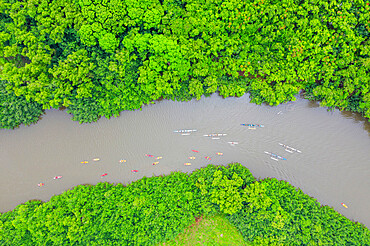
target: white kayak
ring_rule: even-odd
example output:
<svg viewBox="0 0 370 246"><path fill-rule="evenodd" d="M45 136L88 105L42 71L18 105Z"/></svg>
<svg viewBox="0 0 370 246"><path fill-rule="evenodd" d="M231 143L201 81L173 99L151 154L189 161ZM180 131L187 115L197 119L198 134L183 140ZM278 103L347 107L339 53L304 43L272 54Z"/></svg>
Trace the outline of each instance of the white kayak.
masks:
<svg viewBox="0 0 370 246"><path fill-rule="evenodd" d="M278 144L285 148L286 151L292 153L292 151L298 152L299 153L303 153L299 150L294 148L281 143Z"/></svg>
<svg viewBox="0 0 370 246"><path fill-rule="evenodd" d="M277 159L275 158L283 160L287 160L287 159L283 157L276 154L265 151L263 152L271 156L271 157L275 157L271 159L275 159L273 160Z"/></svg>
<svg viewBox="0 0 370 246"><path fill-rule="evenodd" d="M228 134L206 134L208 135L204 135L202 136L209 137L216 137L225 136Z"/></svg>
<svg viewBox="0 0 370 246"><path fill-rule="evenodd" d="M173 132L178 133L184 133L195 132L198 130L192 129L185 129L181 130L176 130Z"/></svg>

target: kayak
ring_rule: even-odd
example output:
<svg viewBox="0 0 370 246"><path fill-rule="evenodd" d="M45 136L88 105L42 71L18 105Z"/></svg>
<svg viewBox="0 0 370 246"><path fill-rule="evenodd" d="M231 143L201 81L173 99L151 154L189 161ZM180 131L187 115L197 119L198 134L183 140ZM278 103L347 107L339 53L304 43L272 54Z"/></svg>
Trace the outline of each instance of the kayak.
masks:
<svg viewBox="0 0 370 246"><path fill-rule="evenodd" d="M98 158L94 158L93 161L100 161L100 159Z"/></svg>
<svg viewBox="0 0 370 246"><path fill-rule="evenodd" d="M195 150L191 150L194 152L199 153L199 151Z"/></svg>
<svg viewBox="0 0 370 246"><path fill-rule="evenodd" d="M191 132L195 132L198 130L192 129L194 130L184 129L182 130L176 130L173 132L178 133L186 133Z"/></svg>
<svg viewBox="0 0 370 246"><path fill-rule="evenodd" d="M160 162L155 162L153 163L152 164L152 165L156 165Z"/></svg>
<svg viewBox="0 0 370 246"><path fill-rule="evenodd" d="M285 148L285 149L287 152L291 152L292 154L292 150L293 151L300 153L303 153L299 150L294 148L281 143L278 144L280 145Z"/></svg>
<svg viewBox="0 0 370 246"><path fill-rule="evenodd" d="M187 158L191 159L195 159L195 157L193 156Z"/></svg>
<svg viewBox="0 0 370 246"><path fill-rule="evenodd" d="M191 134L189 133L183 133L180 135L185 136L187 136Z"/></svg>
<svg viewBox="0 0 370 246"><path fill-rule="evenodd" d="M293 153L293 151L287 148L285 148L285 152L286 151L290 153Z"/></svg>
<svg viewBox="0 0 370 246"><path fill-rule="evenodd" d="M278 155L265 151L263 152L265 153L272 156L273 157L275 157L282 160L287 160L287 159Z"/></svg>
<svg viewBox="0 0 370 246"><path fill-rule="evenodd" d="M238 142L228 142L228 143L233 145L238 144Z"/></svg>
<svg viewBox="0 0 370 246"><path fill-rule="evenodd" d="M262 127L260 128L264 127L264 125L256 124L242 124L240 125L251 127Z"/></svg>
<svg viewBox="0 0 370 246"><path fill-rule="evenodd" d="M89 163L87 162L89 161L83 161L80 163L85 164Z"/></svg>
<svg viewBox="0 0 370 246"><path fill-rule="evenodd" d="M342 203L341 204L342 206L346 208L348 208L348 206L346 204Z"/></svg>
<svg viewBox="0 0 370 246"><path fill-rule="evenodd" d="M210 160L211 160L211 157L206 156L205 159Z"/></svg>
<svg viewBox="0 0 370 246"><path fill-rule="evenodd" d="M52 179L58 179L62 178L62 176L56 176Z"/></svg>
<svg viewBox="0 0 370 246"><path fill-rule="evenodd" d="M131 172L135 172L134 173L138 172L138 170L131 170Z"/></svg>
<svg viewBox="0 0 370 246"><path fill-rule="evenodd" d="M216 154L220 156L224 155L222 154L224 153L217 152Z"/></svg>
<svg viewBox="0 0 370 246"><path fill-rule="evenodd" d="M127 161L122 159L118 162L123 163Z"/></svg>
<svg viewBox="0 0 370 246"><path fill-rule="evenodd" d="M145 156L150 157L155 157L153 155L145 154Z"/></svg>
<svg viewBox="0 0 370 246"><path fill-rule="evenodd" d="M162 157L160 156L155 158L156 159L159 160L157 159L162 159Z"/></svg>
<svg viewBox="0 0 370 246"><path fill-rule="evenodd" d="M192 164L190 163L184 163L184 165L189 166Z"/></svg>
<svg viewBox="0 0 370 246"><path fill-rule="evenodd" d="M202 136L209 137L214 137L225 136L228 134L207 134L209 135L204 135Z"/></svg>
<svg viewBox="0 0 370 246"><path fill-rule="evenodd" d="M44 183L40 183L39 182L38 187L41 187L45 185Z"/></svg>
<svg viewBox="0 0 370 246"><path fill-rule="evenodd" d="M100 176L102 177L107 176L109 174L105 173Z"/></svg>

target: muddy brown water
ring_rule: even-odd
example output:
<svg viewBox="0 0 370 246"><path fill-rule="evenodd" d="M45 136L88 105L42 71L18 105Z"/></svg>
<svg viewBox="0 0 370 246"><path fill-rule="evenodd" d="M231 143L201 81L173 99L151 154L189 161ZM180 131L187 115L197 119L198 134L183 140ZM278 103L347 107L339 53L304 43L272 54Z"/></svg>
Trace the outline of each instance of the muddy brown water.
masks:
<svg viewBox="0 0 370 246"><path fill-rule="evenodd" d="M223 98L217 95L186 102L161 101L151 105L144 106L142 110L122 112L120 117L108 119L103 118L93 124L80 124L71 120L71 116L64 111L50 109L37 124L27 127L23 126L14 130L0 130L0 212L12 210L17 205L32 199L47 201L53 196L80 184L94 184L105 181L126 184L146 176L168 174L173 171L189 172L209 164L225 165L232 162L239 162L251 170L254 176L258 178L272 177L288 181L319 201L322 205L328 205L351 220L361 222L370 229L370 124L363 118L357 114L335 110L329 113L325 108L318 107L318 103L298 98L296 102L271 107L249 103L248 95L238 98ZM172 132L178 129L196 129L196 132L186 136ZM278 144L280 142L302 151L302 153L290 153ZM251 130L240 123L262 124L266 127ZM287 159L278 161L273 160L264 151L275 153ZM222 133L228 134L218 139L211 139L203 134ZM237 141L238 145L229 145L228 141ZM53 177L61 175L63 179L54 180ZM40 182L45 183L43 187L36 186ZM158 156L163 156L162 160L154 160ZM344 208L340 203L345 203L349 208ZM191 156L195 156L194 161L187 158ZM92 158L101 158L97 163ZM85 159L89 164L81 164ZM120 164L121 158L127 161ZM146 157L146 153L155 157ZM156 165L151 164L156 161L160 162ZM206 155L212 159L207 161ZM184 163L192 163L185 167ZM105 172L109 175L101 177ZM216 155L222 151L222 156ZM133 174L134 169L139 171ZM195 153L192 149L200 151Z"/></svg>

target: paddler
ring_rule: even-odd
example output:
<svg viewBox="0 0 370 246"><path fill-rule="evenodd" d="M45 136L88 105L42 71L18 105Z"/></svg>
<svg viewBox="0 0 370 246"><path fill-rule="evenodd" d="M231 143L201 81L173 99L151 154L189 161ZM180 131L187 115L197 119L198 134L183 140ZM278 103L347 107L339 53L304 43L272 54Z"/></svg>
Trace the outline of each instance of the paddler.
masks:
<svg viewBox="0 0 370 246"><path fill-rule="evenodd" d="M348 208L348 206L346 204L342 203L341 204L344 208Z"/></svg>
<svg viewBox="0 0 370 246"><path fill-rule="evenodd" d="M38 187L41 187L45 185L44 183L40 183L39 182Z"/></svg>

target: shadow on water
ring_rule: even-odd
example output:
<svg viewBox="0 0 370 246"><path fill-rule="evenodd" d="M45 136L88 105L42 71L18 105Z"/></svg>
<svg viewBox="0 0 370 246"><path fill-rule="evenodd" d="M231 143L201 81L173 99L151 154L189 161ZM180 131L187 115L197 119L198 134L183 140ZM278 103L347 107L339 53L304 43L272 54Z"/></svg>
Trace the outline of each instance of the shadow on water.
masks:
<svg viewBox="0 0 370 246"><path fill-rule="evenodd" d="M307 105L308 105L309 108L319 108L320 107L320 103L317 101L309 101Z"/></svg>
<svg viewBox="0 0 370 246"><path fill-rule="evenodd" d="M340 112L342 116L348 119L352 119L355 123L363 123L363 129L368 132L369 137L370 135L370 124L369 120L364 117L360 114L355 112L346 111L342 111Z"/></svg>

